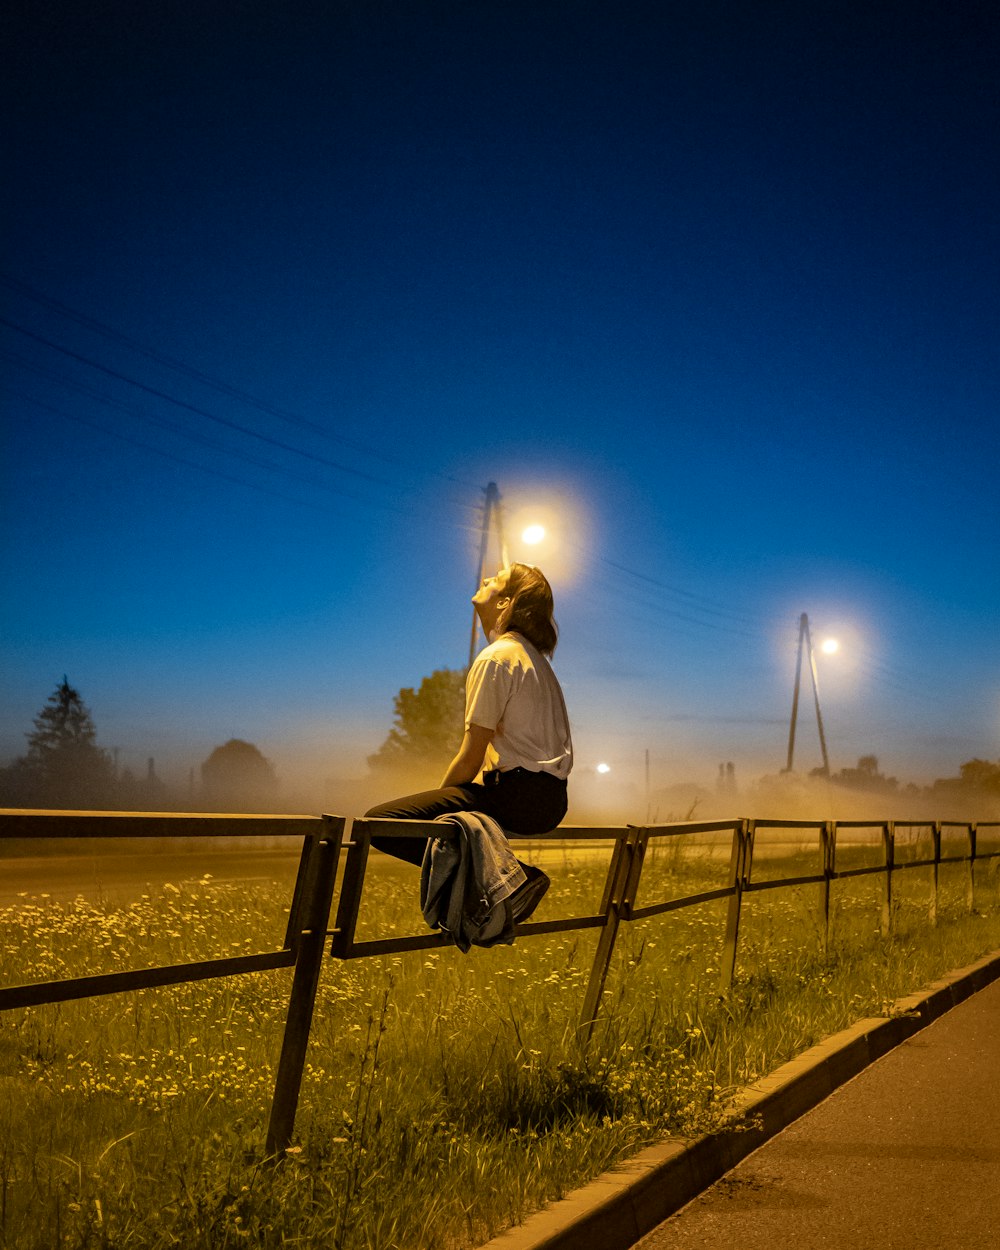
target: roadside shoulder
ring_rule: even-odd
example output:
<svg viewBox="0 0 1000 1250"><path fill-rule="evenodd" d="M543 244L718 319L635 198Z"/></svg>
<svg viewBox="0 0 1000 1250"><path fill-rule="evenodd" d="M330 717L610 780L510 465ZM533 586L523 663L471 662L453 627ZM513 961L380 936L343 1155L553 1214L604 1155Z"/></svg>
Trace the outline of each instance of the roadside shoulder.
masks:
<svg viewBox="0 0 1000 1250"><path fill-rule="evenodd" d="M965 999L1000 978L1000 950L929 985L924 989L896 1000L889 1016L863 1019L819 1043L737 1094L720 1129L696 1138L673 1138L644 1150L487 1243L481 1250L625 1250L735 1166L738 1162L882 1056Z"/></svg>

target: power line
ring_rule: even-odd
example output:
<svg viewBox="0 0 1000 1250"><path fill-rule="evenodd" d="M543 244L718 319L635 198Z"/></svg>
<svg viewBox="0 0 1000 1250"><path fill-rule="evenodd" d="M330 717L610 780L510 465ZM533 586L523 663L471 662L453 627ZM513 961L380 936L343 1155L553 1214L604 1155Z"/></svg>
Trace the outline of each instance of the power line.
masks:
<svg viewBox="0 0 1000 1250"><path fill-rule="evenodd" d="M184 466L291 503L312 508L317 507L303 499L277 492L259 484L198 463L147 443L128 435L77 415L68 413L33 397L24 395L3 384L0 390L61 418L84 426ZM321 510L342 520L350 516L349 512L341 512L333 508L322 508Z"/></svg>
<svg viewBox="0 0 1000 1250"><path fill-rule="evenodd" d="M0 282L52 311L104 336L155 362L180 373L262 412L319 434L371 457L393 465L402 466L404 462L291 411L268 403L249 393L170 355L161 352L41 292L11 275L0 272ZM476 484L433 470L434 475L452 483L467 488Z"/></svg>
<svg viewBox="0 0 1000 1250"><path fill-rule="evenodd" d="M667 583L656 577L629 568L605 557L600 557L601 563L620 573L644 582L654 591L661 591L682 601L680 605L667 607L658 601L635 597L636 587L626 584L628 593L635 603L705 629L752 639L762 638L764 634L755 619L745 614L731 611L695 593ZM701 613L701 617L689 613ZM715 617L721 619L701 619Z"/></svg>
<svg viewBox="0 0 1000 1250"><path fill-rule="evenodd" d="M278 472L297 481L304 482L320 489L329 489L328 485L317 479L303 476L286 466L265 461L237 448L229 446L201 432L152 415L120 400L105 396L83 383L63 377L52 370L23 359L11 352L0 349L0 355L39 375L85 395L101 404L118 409L150 425L170 431L229 456L238 458L268 472ZM411 513L390 503L361 496L338 486L335 496L405 516ZM28 395L20 394L20 398L45 406ZM69 414L50 408L52 412L75 419ZM134 445L153 447L133 439Z"/></svg>
<svg viewBox="0 0 1000 1250"><path fill-rule="evenodd" d="M65 377L54 371L1 348L1 356L34 373L80 393L99 403L119 410L149 425L170 431L229 457L234 457L270 473L278 472L291 479L329 492L329 485L317 479L297 473L289 467L260 459L246 452L218 441L201 432L152 415L121 400L104 395L82 382ZM47 410L56 415L90 427L183 465L222 477L231 482L245 485L278 498L310 506L304 499L293 497L160 449L151 444L66 412L31 396L7 387L8 394ZM338 486L334 497L409 518L414 515L414 507L402 508L391 503L359 494ZM473 526L452 522L450 528L471 533Z"/></svg>
<svg viewBox="0 0 1000 1250"><path fill-rule="evenodd" d="M141 382L84 355L73 351L0 315L0 323L66 356L151 395L220 425L292 454L382 486L393 486L390 482L349 466L343 465L242 425L172 396L165 392Z"/></svg>
<svg viewBox="0 0 1000 1250"><path fill-rule="evenodd" d="M605 557L601 561L610 567L629 576L643 581L672 594L694 601L691 605L693 609L743 622L749 619L743 614L737 613L701 595L667 583L656 577L629 568Z"/></svg>
<svg viewBox="0 0 1000 1250"><path fill-rule="evenodd" d="M9 275L0 273L1 282L52 310L127 347L152 360L271 415L340 442L389 463L399 462L307 419L264 402L246 392L153 349L37 291ZM394 486L390 481L308 451L179 399L60 344L9 319L0 316L0 323L67 357L212 422L309 461L381 486ZM671 607L635 600L661 614L696 627L753 639L763 635L752 617L728 609L703 596L601 556L601 562L618 573L685 601L687 612ZM295 474L284 466L266 463L235 449L214 442L201 434L153 417L17 357L6 354L23 366L158 427L168 429L270 472L276 471L318 487L322 483ZM57 415L83 424L190 467L301 505L301 501L177 456L27 397L19 396ZM906 691L905 676L868 663L869 674L891 688ZM341 491L343 496L368 505L406 514L403 509ZM452 476L431 471L433 475L463 486L469 484ZM701 619L686 612L720 619L716 621ZM472 524L454 527L473 532Z"/></svg>
<svg viewBox="0 0 1000 1250"><path fill-rule="evenodd" d="M642 598L636 598L629 595L630 605L644 611L644 616L631 612L631 619L644 624L656 623L667 617L679 622L695 626L698 630L724 634L756 641L763 637L761 632L742 629L693 616L678 608L665 603Z"/></svg>

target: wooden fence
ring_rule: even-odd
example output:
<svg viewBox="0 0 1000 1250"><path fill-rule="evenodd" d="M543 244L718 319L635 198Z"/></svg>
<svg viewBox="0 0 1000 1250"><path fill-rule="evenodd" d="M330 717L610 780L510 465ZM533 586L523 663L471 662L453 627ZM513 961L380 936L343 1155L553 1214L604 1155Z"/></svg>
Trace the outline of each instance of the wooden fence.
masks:
<svg viewBox="0 0 1000 1250"><path fill-rule="evenodd" d="M203 838L231 837L248 838L299 837L301 848L284 941L279 950L5 988L0 988L0 1011L15 1008L286 967L294 968L289 1004L270 1112L266 1150L269 1157L283 1150L291 1140L328 925L336 872L346 821L338 816L266 816L120 813L114 812L47 812L0 810L0 838L40 839Z"/></svg>
<svg viewBox="0 0 1000 1250"><path fill-rule="evenodd" d="M929 868L928 920L936 924L940 865L966 865L966 904L971 911L976 903L977 865L1000 858L1000 822L727 820L639 826L561 827L548 839L563 844L606 843L611 845L600 905L585 915L530 921L516 927L517 938L574 930L598 929L597 944L577 1028L582 1045L587 1045L596 1022L620 925L724 898L728 903L720 969L722 993L730 988L736 968L741 912L746 897L758 891L816 885L823 945L830 941L831 887L836 880L871 874L883 875L881 930L890 933L893 917L893 878L900 870ZM372 836L440 837L444 831L440 823L360 819L352 823L334 927L329 926L338 863L343 849L346 819L336 816L265 816L67 812L0 810L0 838L301 838L301 851L282 948L259 953L0 988L0 1011L282 967L293 967L288 1010L275 1082L265 1148L268 1157L279 1157L291 1142L317 988L327 939L332 957L345 960L449 945L446 935L431 932L358 941L356 934L362 904ZM693 894L637 904L643 866L650 847L700 835L728 841L728 869L719 887ZM775 829L814 839L815 871L790 877L754 878L754 852L758 834ZM838 832L868 831L868 844L880 851L879 862L848 868L837 867ZM898 828L923 830L932 854L907 858L896 855ZM979 837L990 832L997 845L985 850ZM963 853L954 853L956 836Z"/></svg>

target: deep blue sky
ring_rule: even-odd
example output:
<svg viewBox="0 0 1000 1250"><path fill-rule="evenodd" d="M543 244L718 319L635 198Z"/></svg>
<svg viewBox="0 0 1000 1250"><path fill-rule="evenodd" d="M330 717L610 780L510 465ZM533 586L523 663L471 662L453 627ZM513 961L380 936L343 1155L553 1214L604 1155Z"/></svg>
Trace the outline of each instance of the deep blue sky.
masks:
<svg viewBox="0 0 1000 1250"><path fill-rule="evenodd" d="M784 765L799 613L843 641L839 657L820 660L823 708L834 769L870 752L903 781L953 775L966 758L1000 756L998 512L1000 19L993 4L669 3L68 3L19 0L3 34L3 459L1 760L21 752L32 718L65 672L92 708L101 741L138 772L153 755L162 775L179 778L232 735L257 743L293 791L300 777L358 776L390 725L393 694L436 668L466 661L482 488L498 482L512 538L520 518L545 510L554 534L537 558L553 575L562 639L556 659L574 718L580 769L607 758L617 778L638 780L648 747L656 780L711 779L724 759L745 779ZM796 764L820 762L814 728L803 724Z"/></svg>

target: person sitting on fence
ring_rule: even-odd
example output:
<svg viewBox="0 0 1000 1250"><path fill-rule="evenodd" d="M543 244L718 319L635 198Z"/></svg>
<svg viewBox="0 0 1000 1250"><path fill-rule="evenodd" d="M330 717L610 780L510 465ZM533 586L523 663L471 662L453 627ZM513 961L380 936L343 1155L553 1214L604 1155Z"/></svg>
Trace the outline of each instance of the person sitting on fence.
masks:
<svg viewBox="0 0 1000 1250"><path fill-rule="evenodd" d="M551 832L565 816L567 808L567 781L573 761L570 725L562 690L549 661L557 642L552 590L545 576L535 567L515 562L484 581L471 599L489 643L476 657L466 679L465 733L460 747L438 788L380 804L366 812L367 817L430 820L455 812L479 811L496 821L508 835L531 836ZM549 885L547 876L534 866L522 865L528 878L511 899L516 921L524 920L537 906ZM379 850L419 866L428 844L419 840L376 835L371 842Z"/></svg>

